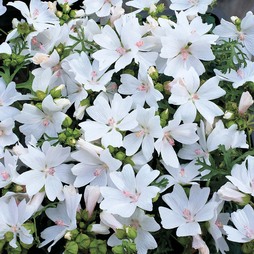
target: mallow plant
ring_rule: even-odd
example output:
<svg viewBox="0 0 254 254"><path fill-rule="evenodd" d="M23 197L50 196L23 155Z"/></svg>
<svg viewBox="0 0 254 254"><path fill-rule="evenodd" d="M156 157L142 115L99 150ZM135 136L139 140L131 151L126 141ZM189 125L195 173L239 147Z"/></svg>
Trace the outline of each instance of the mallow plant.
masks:
<svg viewBox="0 0 254 254"><path fill-rule="evenodd" d="M254 14L249 11L242 19L234 16L229 21L213 15L217 0L170 0L168 8L156 0L68 0L46 1L39 0L6 2L0 1L0 16L12 24L12 29L8 31L0 24L1 41L0 50L0 253L11 254L53 253L58 254L144 254L235 253L254 254L254 138L254 99ZM19 17L7 16L16 9Z"/></svg>

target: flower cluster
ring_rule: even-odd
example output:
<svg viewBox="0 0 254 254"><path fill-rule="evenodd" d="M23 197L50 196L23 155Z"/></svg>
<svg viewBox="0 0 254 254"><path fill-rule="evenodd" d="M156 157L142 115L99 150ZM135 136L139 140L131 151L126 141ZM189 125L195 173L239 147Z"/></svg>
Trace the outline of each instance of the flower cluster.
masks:
<svg viewBox="0 0 254 254"><path fill-rule="evenodd" d="M0 252L9 254L16 253L61 253L70 254L89 253L94 254L198 253L253 253L254 243L254 104L253 96L254 90L254 14L249 11L243 19L233 16L231 21L218 20L211 14L216 1L208 0L171 0L168 11L158 0L61 0L51 1L31 0L28 5L22 1L8 2L6 7L0 0L0 16L13 7L20 11L22 19L12 19L13 29L6 34L0 46L0 224Z"/></svg>

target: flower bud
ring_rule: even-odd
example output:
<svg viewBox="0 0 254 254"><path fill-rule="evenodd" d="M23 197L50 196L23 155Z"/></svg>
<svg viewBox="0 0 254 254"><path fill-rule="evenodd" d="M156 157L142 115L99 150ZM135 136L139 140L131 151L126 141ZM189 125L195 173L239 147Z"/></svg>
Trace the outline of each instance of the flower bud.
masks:
<svg viewBox="0 0 254 254"><path fill-rule="evenodd" d="M125 157L126 159L126 154L124 152L120 151L116 153L115 158L121 161L124 161Z"/></svg>
<svg viewBox="0 0 254 254"><path fill-rule="evenodd" d="M63 13L68 13L72 10L71 9L68 3L65 3L62 7Z"/></svg>
<svg viewBox="0 0 254 254"><path fill-rule="evenodd" d="M156 83L155 88L156 89L161 92L163 92L164 88L163 84L159 83Z"/></svg>
<svg viewBox="0 0 254 254"><path fill-rule="evenodd" d="M247 91L248 92L243 92L241 96L238 108L238 111L240 115L243 115L254 102L254 101L250 93Z"/></svg>
<svg viewBox="0 0 254 254"><path fill-rule="evenodd" d="M70 126L71 126L72 122L72 119L68 116L67 115L62 124L62 126L66 128Z"/></svg>
<svg viewBox="0 0 254 254"><path fill-rule="evenodd" d="M125 229L117 228L115 234L118 239L123 240L121 239L126 239L127 237L127 233Z"/></svg>
<svg viewBox="0 0 254 254"><path fill-rule="evenodd" d="M75 241L78 245L80 250L83 251L87 250L89 248L91 240L90 242L90 240L89 236L88 236L85 234L80 234L76 237Z"/></svg>
<svg viewBox="0 0 254 254"><path fill-rule="evenodd" d="M95 186L87 185L84 192L84 199L86 207L86 211L88 212L89 219L92 216L94 209L100 196L100 188L97 186Z"/></svg>
<svg viewBox="0 0 254 254"><path fill-rule="evenodd" d="M64 86L66 85L62 84L54 88L50 91L51 96L54 98L60 98L62 94L62 90L66 87Z"/></svg>
<svg viewBox="0 0 254 254"><path fill-rule="evenodd" d="M61 143L65 142L67 137L66 137L65 133L61 133L58 135L58 139Z"/></svg>
<svg viewBox="0 0 254 254"><path fill-rule="evenodd" d="M227 110L224 114L223 118L229 120L234 118L234 114L232 112L228 111Z"/></svg>
<svg viewBox="0 0 254 254"><path fill-rule="evenodd" d="M65 249L64 254L78 254L78 248L79 248L77 243L73 241L68 241L65 247Z"/></svg>
<svg viewBox="0 0 254 254"><path fill-rule="evenodd" d="M36 92L36 97L39 98L37 99L41 101L46 97L46 93L42 91L38 90Z"/></svg>
<svg viewBox="0 0 254 254"><path fill-rule="evenodd" d="M126 233L128 238L132 240L134 240L137 236L137 230L133 227L129 227L131 226L127 227L126 228Z"/></svg>
<svg viewBox="0 0 254 254"><path fill-rule="evenodd" d="M122 245L117 245L119 246L115 246L112 248L112 252L115 254L124 254L125 253L124 249Z"/></svg>
<svg viewBox="0 0 254 254"><path fill-rule="evenodd" d="M148 69L148 73L153 80L157 80L159 76L157 69L153 66L152 66Z"/></svg>

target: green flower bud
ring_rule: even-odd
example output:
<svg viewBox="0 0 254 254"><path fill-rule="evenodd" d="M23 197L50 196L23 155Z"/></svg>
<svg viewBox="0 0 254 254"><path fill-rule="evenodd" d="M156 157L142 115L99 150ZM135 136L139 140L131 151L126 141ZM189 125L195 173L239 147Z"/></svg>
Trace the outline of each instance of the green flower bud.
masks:
<svg viewBox="0 0 254 254"><path fill-rule="evenodd" d="M126 159L126 154L124 152L120 151L116 153L115 158L121 161L124 161L125 157Z"/></svg>
<svg viewBox="0 0 254 254"><path fill-rule="evenodd" d="M36 103L35 105L38 109L42 110L42 103Z"/></svg>
<svg viewBox="0 0 254 254"><path fill-rule="evenodd" d="M90 243L91 242L89 236L88 236L85 234L79 234L76 238L76 240L75 240L79 247L79 249L83 251L89 249Z"/></svg>
<svg viewBox="0 0 254 254"><path fill-rule="evenodd" d="M73 131L73 137L76 139L80 137L81 135L81 134L80 130L75 128Z"/></svg>
<svg viewBox="0 0 254 254"><path fill-rule="evenodd" d="M79 228L82 229L86 228L86 223L82 221L79 223Z"/></svg>
<svg viewBox="0 0 254 254"><path fill-rule="evenodd" d="M251 200L251 196L247 194L246 193L244 197L242 197L242 201L238 203L239 205L244 206L248 204L249 204L250 200Z"/></svg>
<svg viewBox="0 0 254 254"><path fill-rule="evenodd" d="M62 7L63 13L68 13L72 10L71 9L68 3L65 3Z"/></svg>
<svg viewBox="0 0 254 254"><path fill-rule="evenodd" d="M88 98L85 99L80 102L81 107L82 106L88 106L86 107L90 106L90 99Z"/></svg>
<svg viewBox="0 0 254 254"><path fill-rule="evenodd" d="M89 219L89 215L87 211L85 210L83 210L81 214L81 216L84 221L88 221Z"/></svg>
<svg viewBox="0 0 254 254"><path fill-rule="evenodd" d="M65 24L65 21L61 19L59 23L60 23L61 26ZM60 54L59 51L58 53ZM62 53L62 52L61 51L61 53Z"/></svg>
<svg viewBox="0 0 254 254"><path fill-rule="evenodd" d="M157 6L157 10L156 8L157 13L160 13L164 11L165 9L165 7L163 3L158 5Z"/></svg>
<svg viewBox="0 0 254 254"><path fill-rule="evenodd" d="M72 122L72 119L68 116L67 115L64 121L63 120L62 126L66 128L71 126Z"/></svg>
<svg viewBox="0 0 254 254"><path fill-rule="evenodd" d="M9 67L11 64L11 59L7 58L9 59L4 59L3 61L3 65L7 67Z"/></svg>
<svg viewBox="0 0 254 254"><path fill-rule="evenodd" d="M97 252L101 254L106 254L107 252L107 246L105 241L102 241L104 242L100 244L98 248L99 251Z"/></svg>
<svg viewBox="0 0 254 254"><path fill-rule="evenodd" d="M56 50L60 56L63 52L64 50L64 46L61 42L56 48Z"/></svg>
<svg viewBox="0 0 254 254"><path fill-rule="evenodd" d="M71 18L75 18L76 16L76 11L75 10L71 10L69 14Z"/></svg>
<svg viewBox="0 0 254 254"><path fill-rule="evenodd" d="M44 92L39 90L37 91L36 92L36 97L39 99L37 100L43 101L43 99L48 95Z"/></svg>
<svg viewBox="0 0 254 254"><path fill-rule="evenodd" d="M9 58L11 56L8 54L4 53L0 53L0 59L4 60Z"/></svg>
<svg viewBox="0 0 254 254"><path fill-rule="evenodd" d="M133 227L128 226L127 228L126 226L126 233L128 238L132 240L134 240L137 236L137 229Z"/></svg>
<svg viewBox="0 0 254 254"><path fill-rule="evenodd" d="M133 254L136 253L137 253L136 244L134 243L129 243L129 248L132 252Z"/></svg>
<svg viewBox="0 0 254 254"><path fill-rule="evenodd" d="M62 143L64 143L65 142L67 137L66 137L65 133L60 133L58 136L58 140Z"/></svg>
<svg viewBox="0 0 254 254"><path fill-rule="evenodd" d="M242 247L241 248L243 253L246 254L252 254L254 249L254 243L252 240L251 242L243 243Z"/></svg>
<svg viewBox="0 0 254 254"><path fill-rule="evenodd" d="M169 110L167 109L165 110L160 114L160 118L164 120L168 120L169 116Z"/></svg>
<svg viewBox="0 0 254 254"><path fill-rule="evenodd" d="M23 62L25 58L24 56L20 55L18 55L16 60L17 60L18 65L19 64L23 63Z"/></svg>
<svg viewBox="0 0 254 254"><path fill-rule="evenodd" d="M13 67L17 66L18 63L17 60L14 59L13 61L12 59L10 65Z"/></svg>
<svg viewBox="0 0 254 254"><path fill-rule="evenodd" d="M152 66L148 69L148 73L153 80L157 80L159 76L159 74L157 70L154 66Z"/></svg>
<svg viewBox="0 0 254 254"><path fill-rule="evenodd" d="M60 98L62 95L62 90L63 90L65 86L63 84L61 85L60 85L54 88L50 91L51 96L54 98Z"/></svg>
<svg viewBox="0 0 254 254"><path fill-rule="evenodd" d="M109 145L108 148L111 154L113 154L115 150L115 148L113 146Z"/></svg>
<svg viewBox="0 0 254 254"><path fill-rule="evenodd" d="M127 237L127 233L125 229L116 229L116 230L115 234L118 239L123 240L121 239L126 239Z"/></svg>
<svg viewBox="0 0 254 254"><path fill-rule="evenodd" d="M71 137L67 137L66 142L65 141L66 145L68 145L72 147L74 147L75 146L77 141L76 140L75 138Z"/></svg>
<svg viewBox="0 0 254 254"><path fill-rule="evenodd" d="M119 246L115 246L112 248L112 252L115 254L124 254L125 253L124 249L122 245L117 245Z"/></svg>
<svg viewBox="0 0 254 254"><path fill-rule="evenodd" d="M29 24L24 22L20 22L17 27L17 30L19 34L24 35L29 34L30 32L30 28Z"/></svg>
<svg viewBox="0 0 254 254"><path fill-rule="evenodd" d="M160 124L163 128L164 127L166 126L168 121L164 120L165 119L160 119Z"/></svg>
<svg viewBox="0 0 254 254"><path fill-rule="evenodd" d="M76 242L72 241L68 241L66 245L65 244L65 249L64 254L78 254L78 244Z"/></svg>
<svg viewBox="0 0 254 254"><path fill-rule="evenodd" d="M16 184L12 187L12 189L15 193L24 192L25 192L24 187L24 186Z"/></svg>
<svg viewBox="0 0 254 254"><path fill-rule="evenodd" d="M156 83L155 88L156 89L161 92L163 92L164 88L163 84L159 83Z"/></svg>
<svg viewBox="0 0 254 254"><path fill-rule="evenodd" d="M67 14L63 14L62 19L62 20L67 21L70 19L69 15Z"/></svg>

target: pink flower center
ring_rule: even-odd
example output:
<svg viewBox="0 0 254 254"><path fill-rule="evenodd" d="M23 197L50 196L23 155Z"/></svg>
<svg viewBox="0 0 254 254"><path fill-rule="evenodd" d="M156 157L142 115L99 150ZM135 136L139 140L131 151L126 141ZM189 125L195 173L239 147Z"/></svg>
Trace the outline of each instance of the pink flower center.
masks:
<svg viewBox="0 0 254 254"><path fill-rule="evenodd" d="M126 49L122 47L120 47L117 49L116 50L120 55L124 55L126 53Z"/></svg>
<svg viewBox="0 0 254 254"><path fill-rule="evenodd" d="M54 167L52 167L47 170L48 175L49 175L53 176L55 172L55 171Z"/></svg>
<svg viewBox="0 0 254 254"><path fill-rule="evenodd" d="M184 48L182 48L181 51L182 60L186 61L188 59L189 55L190 51L189 53L188 49Z"/></svg>
<svg viewBox="0 0 254 254"><path fill-rule="evenodd" d="M57 220L56 219L55 224L61 226L65 226L64 222L61 220Z"/></svg>
<svg viewBox="0 0 254 254"><path fill-rule="evenodd" d="M50 123L51 122L47 119L44 119L42 123L43 125L43 126L47 127Z"/></svg>
<svg viewBox="0 0 254 254"><path fill-rule="evenodd" d="M36 8L33 13L34 18L37 18L39 15L39 10Z"/></svg>
<svg viewBox="0 0 254 254"><path fill-rule="evenodd" d="M136 46L139 47L143 46L144 45L144 41L140 40L141 41L136 42Z"/></svg>
<svg viewBox="0 0 254 254"><path fill-rule="evenodd" d="M148 92L150 88L147 84L143 84L143 83L137 87L137 90L140 91L144 92Z"/></svg>
<svg viewBox="0 0 254 254"><path fill-rule="evenodd" d="M111 117L108 121L108 123L107 123L110 127L114 127L116 123L113 117Z"/></svg>
<svg viewBox="0 0 254 254"><path fill-rule="evenodd" d="M204 152L200 149L196 149L195 152L196 155L200 155Z"/></svg>
<svg viewBox="0 0 254 254"><path fill-rule="evenodd" d="M131 199L131 203L136 203L137 202L140 195L141 194L135 193L136 194L131 193L128 191L123 191L124 196L125 196Z"/></svg>
<svg viewBox="0 0 254 254"><path fill-rule="evenodd" d="M243 32L239 32L238 38L240 39L238 40L244 41L245 39L245 34Z"/></svg>
<svg viewBox="0 0 254 254"><path fill-rule="evenodd" d="M137 229L138 228L142 227L141 226L138 220L136 219L132 219L131 222L131 226Z"/></svg>
<svg viewBox="0 0 254 254"><path fill-rule="evenodd" d="M239 78L244 78L244 73L242 69L238 69L237 72L237 76L241 77Z"/></svg>
<svg viewBox="0 0 254 254"><path fill-rule="evenodd" d="M11 229L13 233L17 233L17 232L19 228L18 226L14 225L11 227Z"/></svg>
<svg viewBox="0 0 254 254"><path fill-rule="evenodd" d="M182 168L180 170L180 176L183 177L185 176L185 170L186 169Z"/></svg>
<svg viewBox="0 0 254 254"><path fill-rule="evenodd" d="M137 138L138 138L142 137L145 133L145 131L143 130L138 131L136 134L135 134Z"/></svg>
<svg viewBox="0 0 254 254"><path fill-rule="evenodd" d="M3 136L4 135L4 131L0 129L0 136Z"/></svg>
<svg viewBox="0 0 254 254"><path fill-rule="evenodd" d="M191 213L189 209L184 209L183 213L183 217L189 222L192 222L193 220Z"/></svg>
<svg viewBox="0 0 254 254"><path fill-rule="evenodd" d="M197 93L196 93L192 95L192 100L199 100L199 97Z"/></svg>
<svg viewBox="0 0 254 254"><path fill-rule="evenodd" d="M175 141L174 140L170 134L170 132L166 132L165 134L164 132L164 140L165 140L172 146L176 145L175 144Z"/></svg>
<svg viewBox="0 0 254 254"><path fill-rule="evenodd" d="M100 176L103 171L103 169L102 168L98 168L97 170L96 168L93 174L96 178L97 177Z"/></svg>
<svg viewBox="0 0 254 254"><path fill-rule="evenodd" d="M221 221L217 220L216 219L215 225L220 228L223 228L223 225Z"/></svg>
<svg viewBox="0 0 254 254"><path fill-rule="evenodd" d="M4 181L8 180L10 177L9 173L6 171L1 172L0 174L2 177Z"/></svg>

